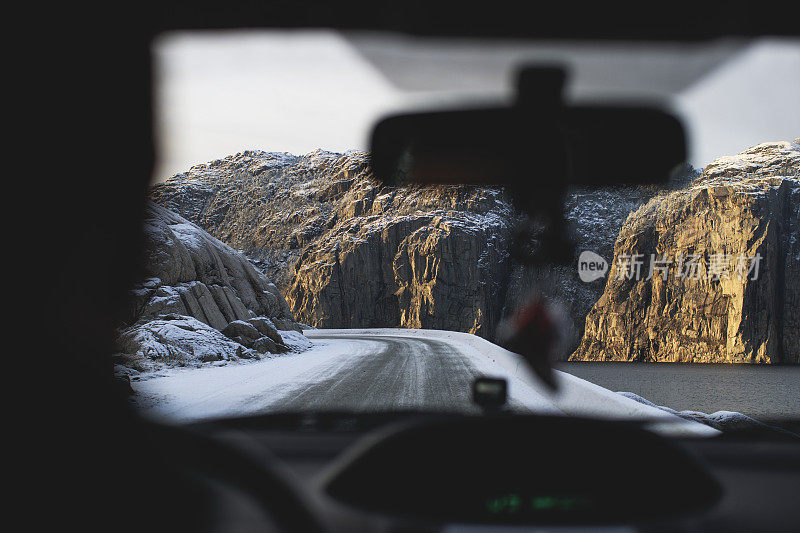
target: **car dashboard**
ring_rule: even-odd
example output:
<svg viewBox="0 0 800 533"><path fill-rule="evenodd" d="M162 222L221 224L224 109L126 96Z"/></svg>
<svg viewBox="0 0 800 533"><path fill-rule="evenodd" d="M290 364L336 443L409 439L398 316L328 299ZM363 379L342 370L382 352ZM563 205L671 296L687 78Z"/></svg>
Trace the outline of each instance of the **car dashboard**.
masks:
<svg viewBox="0 0 800 533"><path fill-rule="evenodd" d="M279 469L327 531L445 532L598 531L797 531L800 519L796 504L800 480L800 444L790 438L725 436L700 439L665 438L631 423L522 415L471 416L410 413L321 413L279 415L201 422L188 428ZM222 531L280 531L267 510L232 480L205 478L213 494L215 529Z"/></svg>

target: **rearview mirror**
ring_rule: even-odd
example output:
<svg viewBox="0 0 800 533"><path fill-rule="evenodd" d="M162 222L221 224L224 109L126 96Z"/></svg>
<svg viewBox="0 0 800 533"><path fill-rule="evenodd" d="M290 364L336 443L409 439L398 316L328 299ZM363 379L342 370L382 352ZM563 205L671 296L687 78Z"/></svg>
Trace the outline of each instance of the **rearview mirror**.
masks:
<svg viewBox="0 0 800 533"><path fill-rule="evenodd" d="M561 97L565 71L556 68L529 68L520 72L516 105L505 107L419 113L391 116L380 121L373 130L371 141L372 168L376 178L390 185L461 183L479 185L503 185L526 188L533 186L559 190L569 184L595 186L623 183L655 183L667 180L674 169L686 160L684 131L680 121L669 113L656 108L623 106L563 106Z"/></svg>

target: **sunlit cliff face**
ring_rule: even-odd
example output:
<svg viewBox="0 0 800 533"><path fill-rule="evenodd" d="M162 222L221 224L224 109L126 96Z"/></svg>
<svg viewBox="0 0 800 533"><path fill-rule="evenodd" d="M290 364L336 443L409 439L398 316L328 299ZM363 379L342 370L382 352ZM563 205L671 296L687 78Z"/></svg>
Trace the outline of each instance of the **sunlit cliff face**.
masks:
<svg viewBox="0 0 800 533"><path fill-rule="evenodd" d="M622 262L615 262L604 292L587 317L584 339L571 358L575 360L714 362L800 363L800 340L797 313L800 302L800 144L800 138L794 142L764 143L735 156L716 159L690 187L658 196L630 215L619 234L614 249L615 258L654 257L670 259L672 268L649 277L621 275ZM696 258L692 271L688 271L687 258Z"/></svg>

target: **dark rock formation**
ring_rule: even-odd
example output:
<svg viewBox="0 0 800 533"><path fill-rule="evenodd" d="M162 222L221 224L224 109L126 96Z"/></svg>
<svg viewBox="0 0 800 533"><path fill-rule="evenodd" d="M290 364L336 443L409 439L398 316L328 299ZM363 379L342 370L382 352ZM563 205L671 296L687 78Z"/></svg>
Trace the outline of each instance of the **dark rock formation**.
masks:
<svg viewBox="0 0 800 533"><path fill-rule="evenodd" d="M388 217L377 215L343 224L304 251L298 263L296 275L287 297L299 319L319 327L336 327L344 323L354 327L396 326L418 328L450 329L487 335L498 319L502 304L503 283L508 271L508 259L503 242L508 232L503 219L488 220L480 215L470 216L462 211L435 215L430 213Z"/></svg>
<svg viewBox="0 0 800 533"><path fill-rule="evenodd" d="M657 196L627 217L614 246L614 260L605 290L587 316L584 336L571 360L800 363L800 323L797 315L800 299L800 139L794 142L764 143L735 156L720 158L705 168L702 175L686 188ZM651 254L664 259L663 269L648 277ZM644 260L641 276L632 275L636 253Z"/></svg>

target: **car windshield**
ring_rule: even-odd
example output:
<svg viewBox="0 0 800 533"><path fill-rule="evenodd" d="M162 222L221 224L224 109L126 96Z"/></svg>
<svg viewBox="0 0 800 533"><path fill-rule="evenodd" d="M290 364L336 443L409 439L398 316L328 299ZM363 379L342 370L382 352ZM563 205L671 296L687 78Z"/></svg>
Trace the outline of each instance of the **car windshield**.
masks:
<svg viewBox="0 0 800 533"><path fill-rule="evenodd" d="M357 32L258 31L164 33L153 42L157 159L146 210L146 276L133 288L134 304L119 330L116 372L131 385L131 401L149 415L180 421L286 412L350 411L519 412L616 418L656 418L685 421L712 432L767 425L795 430L800 410L800 154L800 40L717 40L703 43L561 42L440 39ZM679 116L687 132L689 159L661 184L571 185L561 198L568 261L525 260L546 248L540 219L522 207L528 199L500 186L386 184L373 176L369 140L374 123L391 113L511 104L515 97L515 73L529 65L560 65L567 73L563 96L566 105L616 103L657 105ZM542 175L549 163L533 148L516 156L533 185L560 178ZM546 343L510 341L524 319L546 329ZM613 164L630 175L631 147L611 142ZM535 362L549 360L555 372L538 371ZM633 169L646 183L649 167Z"/></svg>

